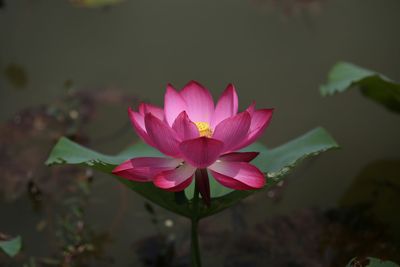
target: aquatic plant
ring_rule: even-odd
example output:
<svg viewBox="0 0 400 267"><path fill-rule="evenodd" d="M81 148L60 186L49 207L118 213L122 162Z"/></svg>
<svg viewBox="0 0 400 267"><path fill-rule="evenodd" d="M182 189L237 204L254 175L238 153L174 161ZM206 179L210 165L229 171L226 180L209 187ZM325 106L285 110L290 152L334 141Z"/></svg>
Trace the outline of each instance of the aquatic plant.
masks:
<svg viewBox="0 0 400 267"><path fill-rule="evenodd" d="M190 219L192 224L192 266L201 266L197 229L199 221L203 218L218 213L257 191L270 188L278 183L298 164L306 158L314 156L338 146L329 134L322 128L317 128L302 136L284 145L274 149L268 149L259 143L253 143L262 135L272 116L272 109L255 109L255 104L250 105L245 111L238 113L238 97L233 85L228 85L215 108L210 92L197 82L190 82L179 92L169 85L166 92L164 109L147 104L141 104L137 113L129 108L129 116L136 132L146 144L139 143L115 156L104 155L83 147L65 138L61 138L54 148L46 164L83 164L110 174L116 174L121 182L148 199L165 208Z"/></svg>

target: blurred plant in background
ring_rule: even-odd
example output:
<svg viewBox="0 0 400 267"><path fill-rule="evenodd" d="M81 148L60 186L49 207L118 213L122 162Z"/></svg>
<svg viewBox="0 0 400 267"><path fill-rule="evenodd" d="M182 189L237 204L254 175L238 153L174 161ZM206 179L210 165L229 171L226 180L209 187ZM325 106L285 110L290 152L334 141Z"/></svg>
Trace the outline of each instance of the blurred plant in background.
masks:
<svg viewBox="0 0 400 267"><path fill-rule="evenodd" d="M76 182L86 175L87 170L70 167L48 169L43 164L53 143L61 136L66 136L82 144L88 144L89 140L85 133L85 126L91 122L96 116L96 112L104 105L117 105L137 102L136 98L112 90L78 91L68 89L66 97L52 104L27 108L15 114L13 118L4 124L0 125L0 170L2 174L0 178L0 195L9 201L15 200L27 191L34 199L39 198L41 194L52 197L62 197L61 192L70 190L69 186L76 187ZM71 86L68 81L67 86Z"/></svg>
<svg viewBox="0 0 400 267"><path fill-rule="evenodd" d="M349 210L358 215L363 225L373 225L377 226L375 231L366 236L377 238L372 248L359 252L362 258L356 258L351 261L348 266L396 266L391 262L381 263L378 259L366 258L367 254L393 259L400 261L399 255L400 237L400 213L395 212L400 201L400 158L395 159L386 159L378 160L368 164L353 181L353 182L347 191L339 201L340 207L344 210ZM396 113L400 113L400 83L394 81L382 74L347 62L339 62L333 66L328 75L328 82L320 87L320 91L323 96L329 96L338 93L342 93L354 88L359 88L362 94L373 101L383 106L389 111ZM388 240L394 245L389 245L382 240ZM382 248L382 252L374 251L378 247ZM386 253L392 249L388 248L392 246L394 250L387 255ZM376 139L384 138L380 136Z"/></svg>
<svg viewBox="0 0 400 267"><path fill-rule="evenodd" d="M38 257L26 254L23 250L16 258L16 262L26 262L24 266L61 266L65 267L82 266L91 266L96 262L105 262L110 263L111 259L106 257L103 248L110 240L107 232L99 232L85 222L85 210L89 204L91 183L94 175L90 169L70 166L49 169L43 165L43 161L46 157L51 147L60 136L67 136L78 143L86 144L91 143L85 133L85 129L96 117L98 109L103 109L105 105L124 105L137 103L137 98L112 89L104 89L85 91L74 90L71 81L66 81L66 96L51 104L27 108L17 113L8 121L0 126L0 170L2 174L0 178L0 196L7 202L13 202L28 195L35 210L41 218L36 226L36 230L46 236L50 237L47 242L55 245L48 250L49 255L45 257ZM0 237L0 245L11 257L21 246L20 238L14 239L3 234ZM9 259L0 253L0 263L11 264ZM110 136L106 136L100 141L104 142L108 138L113 138L119 134L118 130Z"/></svg>

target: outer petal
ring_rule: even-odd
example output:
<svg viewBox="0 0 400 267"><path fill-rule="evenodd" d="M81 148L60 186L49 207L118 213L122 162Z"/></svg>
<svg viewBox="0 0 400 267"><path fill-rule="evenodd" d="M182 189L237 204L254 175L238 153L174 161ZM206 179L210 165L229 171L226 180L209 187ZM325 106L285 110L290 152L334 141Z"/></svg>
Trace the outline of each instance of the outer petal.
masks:
<svg viewBox="0 0 400 267"><path fill-rule="evenodd" d="M172 170L165 171L158 174L154 180L154 184L158 187L166 190L175 192L184 190L188 186L189 186L192 181L194 172L196 171L196 168L188 164L184 164Z"/></svg>
<svg viewBox="0 0 400 267"><path fill-rule="evenodd" d="M251 124L246 138L239 145L234 148L234 150L238 150L247 146L251 144L259 138L270 123L274 109L262 109L254 111L251 121Z"/></svg>
<svg viewBox="0 0 400 267"><path fill-rule="evenodd" d="M205 168L215 162L219 156L224 146L222 142L215 139L204 137L199 137L199 138L183 141L179 146L181 152L184 159L189 163L194 166L198 168Z"/></svg>
<svg viewBox="0 0 400 267"><path fill-rule="evenodd" d="M164 100L164 110L165 118L169 125L172 126L176 118L182 111L187 110L187 106L185 101L181 95L171 86L173 85L168 84Z"/></svg>
<svg viewBox="0 0 400 267"><path fill-rule="evenodd" d="M243 162L249 162L251 161L259 155L259 152L233 152L221 156L219 159L219 160L224 161Z"/></svg>
<svg viewBox="0 0 400 267"><path fill-rule="evenodd" d="M164 120L164 111L162 108L149 104L141 103L139 106L139 113L144 117L147 113L151 113L155 116L161 120Z"/></svg>
<svg viewBox="0 0 400 267"><path fill-rule="evenodd" d="M248 163L244 162L234 162L223 161L215 163L208 168L211 172L213 176L218 182L227 187L238 190L246 190L257 189L261 188L266 184L266 180L263 174L259 169L252 165Z"/></svg>
<svg viewBox="0 0 400 267"><path fill-rule="evenodd" d="M238 97L235 89L233 85L231 84L230 83L223 93L218 102L216 106L215 111L212 117L211 124L212 129L222 121L237 114L238 108Z"/></svg>
<svg viewBox="0 0 400 267"><path fill-rule="evenodd" d="M128 114L131 121L131 123L135 131L142 140L151 146L154 146L154 144L148 135L145 127L144 118L140 113L136 112L135 112L130 108L128 108Z"/></svg>
<svg viewBox="0 0 400 267"><path fill-rule="evenodd" d="M244 112L224 120L220 123L217 126L212 137L219 140L223 142L225 146L224 146L223 152L231 151L235 146L243 141L247 135L251 122L251 118L248 112L244 110Z"/></svg>
<svg viewBox="0 0 400 267"><path fill-rule="evenodd" d="M127 179L141 182L145 182L153 180L157 174L161 172L166 170L170 170L176 168L183 160L176 159L156 157L141 157L131 159L124 162L115 168L112 173L116 175Z"/></svg>
<svg viewBox="0 0 400 267"><path fill-rule="evenodd" d="M158 150L167 155L174 157L180 156L179 147L179 142L175 131L171 128L164 122L160 120L156 117L150 113L145 115L145 124L148 135L154 145Z"/></svg>
<svg viewBox="0 0 400 267"><path fill-rule="evenodd" d="M199 132L195 124L191 121L190 120L186 112L184 111L180 113L180 114L176 119L173 124L172 127L180 138L183 140L193 139L199 137Z"/></svg>
<svg viewBox="0 0 400 267"><path fill-rule="evenodd" d="M251 117L252 116L255 110L255 106L256 104L254 100L251 105L246 109L247 113L248 111Z"/></svg>
<svg viewBox="0 0 400 267"><path fill-rule="evenodd" d="M194 81L190 81L184 88L180 93L187 105L187 112L191 120L195 122L205 122L210 123L214 110L214 106L213 99L209 91L201 85Z"/></svg>

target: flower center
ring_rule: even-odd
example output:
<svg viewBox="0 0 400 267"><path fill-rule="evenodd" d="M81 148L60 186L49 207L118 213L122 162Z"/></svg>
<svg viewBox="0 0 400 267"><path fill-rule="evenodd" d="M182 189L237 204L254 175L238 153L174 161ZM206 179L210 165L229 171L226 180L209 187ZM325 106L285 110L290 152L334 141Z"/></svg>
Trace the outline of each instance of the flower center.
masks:
<svg viewBox="0 0 400 267"><path fill-rule="evenodd" d="M199 132L200 136L211 137L212 135L212 131L209 124L206 122L195 122L195 124Z"/></svg>

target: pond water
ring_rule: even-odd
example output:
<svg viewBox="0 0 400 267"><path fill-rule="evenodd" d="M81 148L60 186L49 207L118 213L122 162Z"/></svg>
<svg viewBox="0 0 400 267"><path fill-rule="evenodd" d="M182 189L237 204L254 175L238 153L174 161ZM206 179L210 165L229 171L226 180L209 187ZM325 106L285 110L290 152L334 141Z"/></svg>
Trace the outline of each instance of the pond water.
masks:
<svg viewBox="0 0 400 267"><path fill-rule="evenodd" d="M369 163L374 172L397 181L391 187L398 193L400 134L400 116L361 96L358 90L326 98L320 96L318 88L325 81L329 69L340 60L348 61L380 72L400 82L400 16L400 1L346 0L277 1L271 0L205 0L201 1L163 0L129 0L107 7L83 7L66 0L51 1L35 0L6 0L0 10L0 120L4 125L23 109L54 104L74 106L73 100L65 104L68 88L87 92L92 98L101 93L103 98L96 107L96 112L80 125L92 148L113 154L138 138L127 125L126 109L131 98L133 106L138 99L161 105L166 84L171 83L179 88L191 80L197 80L211 90L214 97L218 97L227 84L233 82L238 90L241 110L255 99L258 107L275 107L273 121L261 140L269 147L275 147L318 126L324 126L343 148L302 164L277 191L259 193L237 206L203 222L201 228L204 266L333 266L344 265L350 252L376 253L393 257L399 250L399 239L373 237L337 226L359 214L343 208L356 177ZM90 260L88 266L185 266L189 238L187 221L159 208L154 207L159 224L152 223L152 215L144 205L145 201L109 177L94 173L90 196L85 205L84 221L99 232L111 235L99 260ZM49 251L55 250L54 233L44 218L63 209L60 200L54 197L38 213L27 193L0 202L0 232L23 236L24 251L17 265L8 259L0 257L3 266L20 266L31 257L50 258ZM389 219L372 223L369 233L378 233L400 221L392 205L400 200L397 196L384 201L376 214L384 214ZM22 137L16 141L20 146L14 156L17 163L19 156L41 142L46 144L39 156L33 151L30 156L44 161L54 139L36 134L33 144ZM158 238L148 239L160 232L175 242L175 264L154 263L154 251L166 250L164 244ZM370 245L361 246L365 240L387 245L387 250ZM334 249L321 249L325 243L342 248L342 256ZM357 230L370 224L363 220L355 222ZM335 234L344 238L340 242L331 240ZM4 134L1 141L3 150L8 138ZM393 194L382 189L374 194ZM143 263L144 254L148 258L147 265ZM10 166L2 162L3 171ZM52 179L62 179L57 174Z"/></svg>

